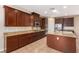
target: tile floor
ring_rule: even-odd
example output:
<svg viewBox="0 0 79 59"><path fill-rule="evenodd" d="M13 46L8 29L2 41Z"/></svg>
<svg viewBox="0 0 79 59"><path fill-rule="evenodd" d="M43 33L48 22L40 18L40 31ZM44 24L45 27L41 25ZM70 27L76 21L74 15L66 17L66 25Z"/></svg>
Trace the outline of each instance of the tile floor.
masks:
<svg viewBox="0 0 79 59"><path fill-rule="evenodd" d="M19 49L12 52L10 53L62 53L59 51L55 50L48 47L46 43L46 37L43 38L35 42L25 46Z"/></svg>

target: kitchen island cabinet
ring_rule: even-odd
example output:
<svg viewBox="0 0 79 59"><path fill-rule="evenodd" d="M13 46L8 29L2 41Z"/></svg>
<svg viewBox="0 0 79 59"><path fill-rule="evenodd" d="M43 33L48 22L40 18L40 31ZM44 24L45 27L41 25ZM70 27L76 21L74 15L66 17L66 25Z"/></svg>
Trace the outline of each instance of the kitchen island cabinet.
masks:
<svg viewBox="0 0 79 59"><path fill-rule="evenodd" d="M47 43L48 47L58 50L62 52L69 53L75 53L76 51L76 38L72 37L63 36L59 35L56 35L48 34L47 39Z"/></svg>

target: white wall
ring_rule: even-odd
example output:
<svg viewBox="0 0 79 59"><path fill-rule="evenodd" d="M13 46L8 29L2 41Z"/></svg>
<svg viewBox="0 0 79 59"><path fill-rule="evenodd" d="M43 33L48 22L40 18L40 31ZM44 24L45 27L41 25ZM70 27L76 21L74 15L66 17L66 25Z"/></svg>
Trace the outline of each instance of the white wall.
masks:
<svg viewBox="0 0 79 59"><path fill-rule="evenodd" d="M5 31L3 32L13 32L24 31L32 30L32 27L5 27L4 29Z"/></svg>
<svg viewBox="0 0 79 59"><path fill-rule="evenodd" d="M79 16L75 16L74 19L74 30L78 36L79 34Z"/></svg>
<svg viewBox="0 0 79 59"><path fill-rule="evenodd" d="M55 19L50 17L49 19L48 17L48 32L53 32L54 30Z"/></svg>
<svg viewBox="0 0 79 59"><path fill-rule="evenodd" d="M76 34L77 38L76 40L77 52L79 52L79 16L75 16L74 19L74 30Z"/></svg>
<svg viewBox="0 0 79 59"><path fill-rule="evenodd" d="M4 28L4 10L2 5L0 5L0 50L1 52L4 48L4 34L3 36Z"/></svg>

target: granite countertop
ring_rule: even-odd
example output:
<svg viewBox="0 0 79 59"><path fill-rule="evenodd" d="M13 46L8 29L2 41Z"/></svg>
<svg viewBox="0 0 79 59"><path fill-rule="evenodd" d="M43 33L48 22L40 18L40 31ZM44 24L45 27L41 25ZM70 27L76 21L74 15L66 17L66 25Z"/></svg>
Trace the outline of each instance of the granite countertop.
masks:
<svg viewBox="0 0 79 59"><path fill-rule="evenodd" d="M46 30L40 30L38 31L34 30L30 30L28 31L24 31L12 32L6 32L5 31L4 36L11 36L23 34L28 33L26 34L31 33L37 32L44 31Z"/></svg>
<svg viewBox="0 0 79 59"><path fill-rule="evenodd" d="M73 32L65 31L60 31L56 32L48 32L48 34L59 35L63 36L72 37L76 38L76 36Z"/></svg>

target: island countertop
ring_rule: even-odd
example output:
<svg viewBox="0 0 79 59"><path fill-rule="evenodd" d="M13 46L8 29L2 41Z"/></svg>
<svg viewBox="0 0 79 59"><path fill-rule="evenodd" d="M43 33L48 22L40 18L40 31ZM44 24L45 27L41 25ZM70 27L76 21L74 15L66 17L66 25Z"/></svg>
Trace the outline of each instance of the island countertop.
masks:
<svg viewBox="0 0 79 59"><path fill-rule="evenodd" d="M48 32L47 34L58 35L63 36L72 37L76 38L76 35L72 32L66 31L62 31L52 32L54 31L50 32L52 31Z"/></svg>

